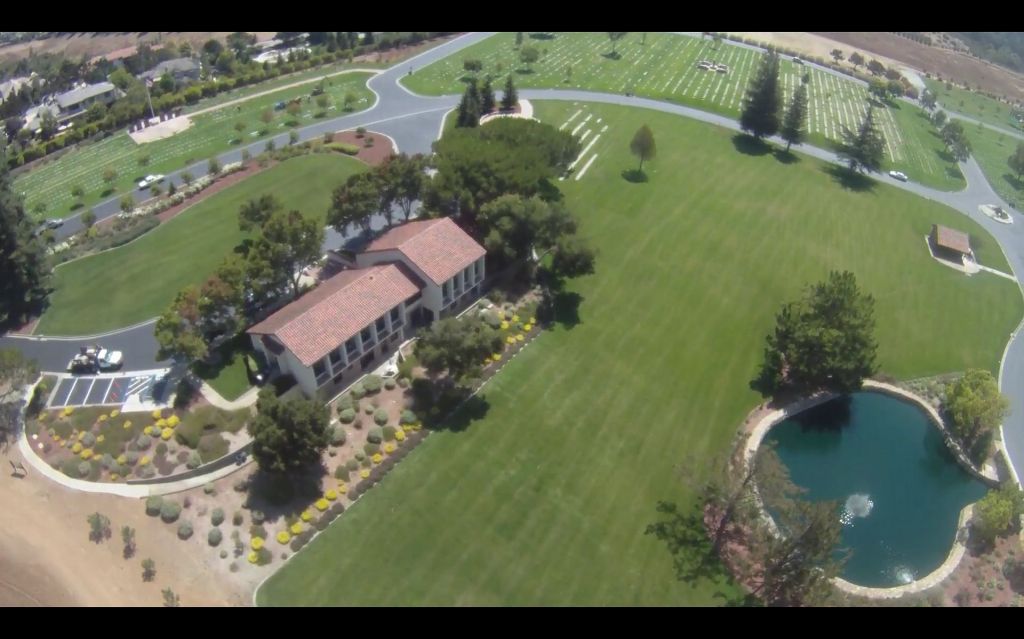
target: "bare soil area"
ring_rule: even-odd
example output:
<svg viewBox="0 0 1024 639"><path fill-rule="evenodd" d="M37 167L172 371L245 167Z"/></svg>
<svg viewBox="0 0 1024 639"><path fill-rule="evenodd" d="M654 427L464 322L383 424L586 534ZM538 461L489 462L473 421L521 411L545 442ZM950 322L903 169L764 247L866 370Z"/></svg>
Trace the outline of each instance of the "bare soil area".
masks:
<svg viewBox="0 0 1024 639"><path fill-rule="evenodd" d="M87 58L108 54L143 43L153 44L170 41L177 43L187 41L196 49L213 37L223 42L230 32L140 32L99 34L94 32L70 34L63 36L0 47L0 62L26 57L30 54L37 55L43 53L63 53L68 56L78 58L83 55ZM254 32L260 41L274 37L275 32Z"/></svg>

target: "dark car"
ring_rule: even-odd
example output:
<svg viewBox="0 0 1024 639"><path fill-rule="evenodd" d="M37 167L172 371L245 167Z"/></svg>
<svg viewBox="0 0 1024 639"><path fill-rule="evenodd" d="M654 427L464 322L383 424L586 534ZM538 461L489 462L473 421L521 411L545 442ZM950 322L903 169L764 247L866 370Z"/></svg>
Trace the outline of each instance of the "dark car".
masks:
<svg viewBox="0 0 1024 639"><path fill-rule="evenodd" d="M276 102L274 109L280 111L278 110L283 110L287 107L286 106L285 102L281 101L277 103Z"/></svg>

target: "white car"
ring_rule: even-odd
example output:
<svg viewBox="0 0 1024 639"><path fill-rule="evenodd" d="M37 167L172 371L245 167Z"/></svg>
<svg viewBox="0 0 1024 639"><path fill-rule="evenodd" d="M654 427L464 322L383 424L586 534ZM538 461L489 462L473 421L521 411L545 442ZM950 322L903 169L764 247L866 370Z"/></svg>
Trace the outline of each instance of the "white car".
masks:
<svg viewBox="0 0 1024 639"><path fill-rule="evenodd" d="M161 174L155 175L150 175L145 178L138 183L138 189L144 189L165 179L165 176Z"/></svg>
<svg viewBox="0 0 1024 639"><path fill-rule="evenodd" d="M889 171L889 176L895 179L906 182L908 179L907 175L901 172L893 170L894 171Z"/></svg>
<svg viewBox="0 0 1024 639"><path fill-rule="evenodd" d="M121 367L123 363L123 353L120 351L113 351L104 348L100 350L97 356L97 362L100 370L115 370Z"/></svg>

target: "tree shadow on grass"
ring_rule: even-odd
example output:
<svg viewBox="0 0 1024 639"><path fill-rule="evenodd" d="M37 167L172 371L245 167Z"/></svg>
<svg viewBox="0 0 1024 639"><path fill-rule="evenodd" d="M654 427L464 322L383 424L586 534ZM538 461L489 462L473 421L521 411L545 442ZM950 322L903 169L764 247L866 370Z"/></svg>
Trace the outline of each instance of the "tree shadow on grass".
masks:
<svg viewBox="0 0 1024 639"><path fill-rule="evenodd" d="M487 400L479 395L474 395L468 399L445 420L437 425L431 426L431 430L440 431L463 432L474 422L483 419L489 411L490 405Z"/></svg>
<svg viewBox="0 0 1024 639"><path fill-rule="evenodd" d="M538 32L536 33L530 33L529 36L531 39L542 40L552 40L556 38L555 34L546 32Z"/></svg>
<svg viewBox="0 0 1024 639"><path fill-rule="evenodd" d="M563 290L554 294L552 306L552 315L551 319L565 328L570 330L580 323L579 308L583 298L579 293Z"/></svg>
<svg viewBox="0 0 1024 639"><path fill-rule="evenodd" d="M515 70L515 72L520 75L530 75L534 74L534 70L529 68L520 68Z"/></svg>
<svg viewBox="0 0 1024 639"><path fill-rule="evenodd" d="M672 558L676 577L679 581L689 583L702 579L732 582L732 578L714 551L712 544L704 525L700 505L696 504L687 511L682 510L673 502L659 501L656 508L660 516L659 520L647 526L644 533L664 543ZM736 600L719 591L715 596L724 599L728 602Z"/></svg>
<svg viewBox="0 0 1024 639"><path fill-rule="evenodd" d="M601 56L607 59L612 60L620 60L622 57L622 55L616 51L612 52L601 53Z"/></svg>
<svg viewBox="0 0 1024 639"><path fill-rule="evenodd" d="M783 164L793 164L801 162L801 158L791 151L787 151L783 149L778 149L773 152L773 155L777 161Z"/></svg>
<svg viewBox="0 0 1024 639"><path fill-rule="evenodd" d="M626 181L633 183L645 183L648 181L648 177L646 173L638 169L630 169L626 170L623 170L621 174Z"/></svg>
<svg viewBox="0 0 1024 639"><path fill-rule="evenodd" d="M836 183L846 189L858 192L873 192L877 184L877 182L868 176L852 170L846 167L832 164L828 164L822 168L822 171L830 175Z"/></svg>
<svg viewBox="0 0 1024 639"><path fill-rule="evenodd" d="M84 207L84 203L80 202L74 202L70 207L70 211L75 211Z"/></svg>
<svg viewBox="0 0 1024 639"><path fill-rule="evenodd" d="M755 156L762 156L772 152L772 146L766 142L744 133L738 133L731 137L733 144L737 151L746 155Z"/></svg>
<svg viewBox="0 0 1024 639"><path fill-rule="evenodd" d="M208 380L216 378L224 368L231 366L237 357L244 357L246 353L253 352L251 342L244 333L240 333L225 342L215 349L207 361L196 362L193 369L197 375L204 380Z"/></svg>

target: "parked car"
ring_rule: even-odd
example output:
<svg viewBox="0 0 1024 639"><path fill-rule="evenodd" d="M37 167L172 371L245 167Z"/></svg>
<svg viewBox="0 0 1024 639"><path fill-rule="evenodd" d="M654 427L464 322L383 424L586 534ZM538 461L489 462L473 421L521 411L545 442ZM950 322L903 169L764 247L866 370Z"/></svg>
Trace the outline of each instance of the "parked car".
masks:
<svg viewBox="0 0 1024 639"><path fill-rule="evenodd" d="M64 219L54 218L46 220L45 224L46 228L51 229L56 229L61 227L64 223Z"/></svg>
<svg viewBox="0 0 1024 639"><path fill-rule="evenodd" d="M147 188L152 185L162 181L165 179L165 176L161 174L155 175L149 175L142 180L138 184L138 188L143 189Z"/></svg>
<svg viewBox="0 0 1024 639"><path fill-rule="evenodd" d="M281 101L280 101L275 104L275 105L274 109L279 111L283 110L287 107L286 106L285 102Z"/></svg>
<svg viewBox="0 0 1024 639"><path fill-rule="evenodd" d="M908 176L900 171L891 170L893 171L889 171L889 176L895 179L906 182L908 181Z"/></svg>
<svg viewBox="0 0 1024 639"><path fill-rule="evenodd" d="M91 347L81 347L80 352L72 358L68 365L68 371L74 373L95 373L119 369L123 364L123 353L119 351L113 351L96 345Z"/></svg>
<svg viewBox="0 0 1024 639"><path fill-rule="evenodd" d="M798 64L802 65L804 64L803 60L798 57L793 57L792 61L793 61L794 64Z"/></svg>

